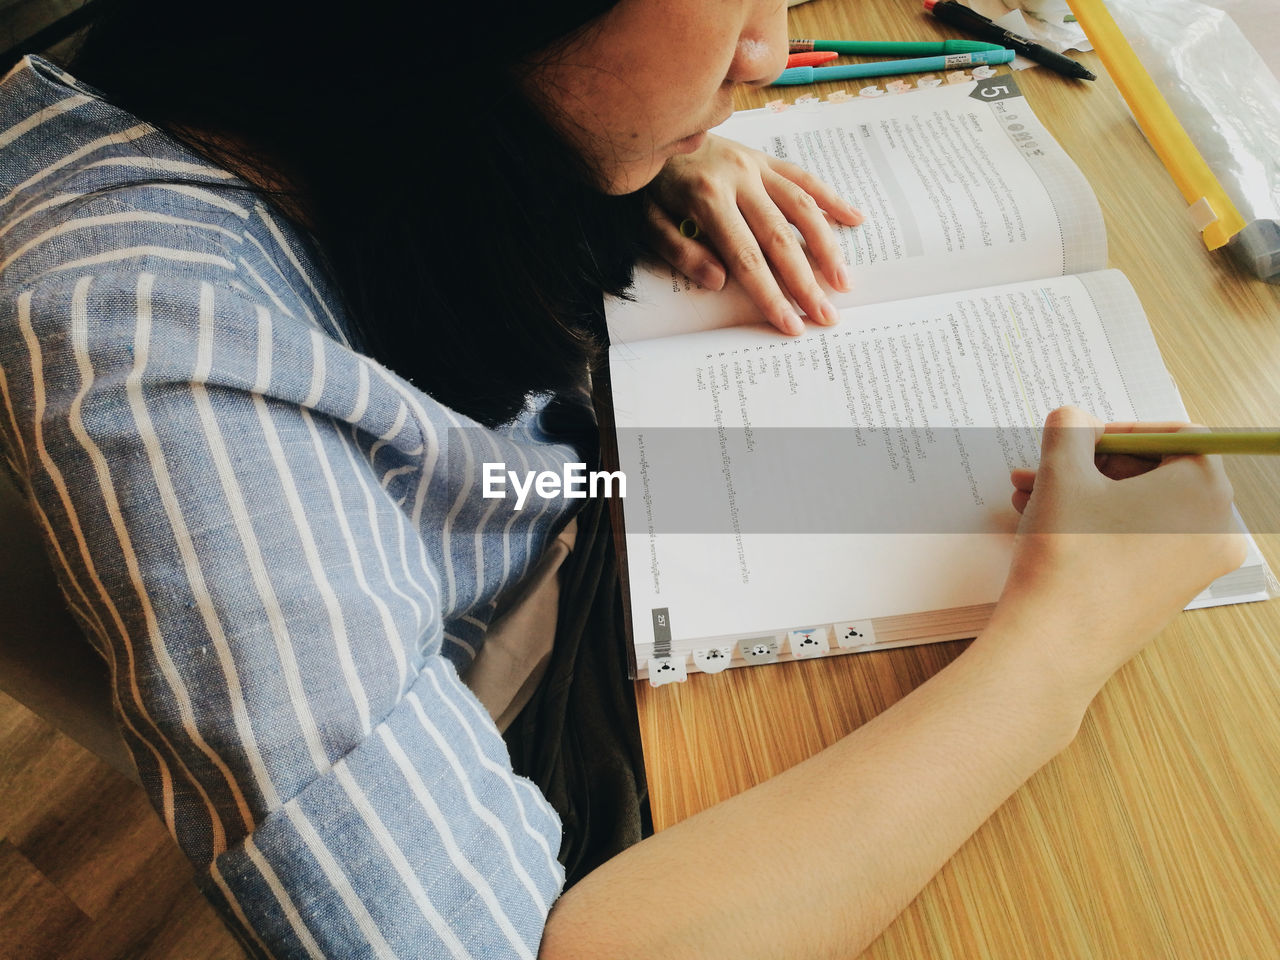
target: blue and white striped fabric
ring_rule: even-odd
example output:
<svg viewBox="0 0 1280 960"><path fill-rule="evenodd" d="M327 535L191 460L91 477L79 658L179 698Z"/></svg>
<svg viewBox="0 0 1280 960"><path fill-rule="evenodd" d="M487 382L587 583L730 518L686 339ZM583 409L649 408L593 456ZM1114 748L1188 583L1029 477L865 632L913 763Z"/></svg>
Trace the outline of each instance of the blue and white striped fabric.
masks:
<svg viewBox="0 0 1280 960"><path fill-rule="evenodd" d="M546 433L535 411L507 430L485 431L350 347L338 301L293 228L234 180L44 61L28 58L0 83L0 447L31 500L71 607L111 667L116 712L153 803L199 872L200 884L254 957L534 957L548 910L562 887L559 819L535 787L512 772L504 742L458 673L479 649L496 597L520 580L567 517L569 500L541 501L516 512L512 500L480 499L479 462L497 460L541 471L581 457Z"/></svg>

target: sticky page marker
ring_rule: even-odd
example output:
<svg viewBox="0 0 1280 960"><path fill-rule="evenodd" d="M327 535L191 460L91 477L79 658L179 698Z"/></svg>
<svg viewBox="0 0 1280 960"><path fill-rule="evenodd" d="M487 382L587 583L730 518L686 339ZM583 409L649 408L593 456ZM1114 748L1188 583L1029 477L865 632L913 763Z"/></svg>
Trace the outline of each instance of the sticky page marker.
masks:
<svg viewBox="0 0 1280 960"><path fill-rule="evenodd" d="M778 640L773 637L760 637L748 640L744 640L739 643L739 648L745 661L749 664L772 663L776 662L779 648Z"/></svg>
<svg viewBox="0 0 1280 960"><path fill-rule="evenodd" d="M647 661L647 671L650 684L656 687L672 682L679 682L687 679L687 666L685 657L680 656L660 658L652 658Z"/></svg>
<svg viewBox="0 0 1280 960"><path fill-rule="evenodd" d="M797 658L808 658L823 655L829 651L829 644L826 627L812 627L793 630L788 632L788 641L791 652Z"/></svg>
<svg viewBox="0 0 1280 960"><path fill-rule="evenodd" d="M699 650L693 650L692 657L694 666L705 673L717 673L726 669L730 664L735 645L731 644L726 646L720 646Z"/></svg>
<svg viewBox="0 0 1280 960"><path fill-rule="evenodd" d="M876 642L876 636L873 623L869 620L855 620L842 622L835 624L834 628L837 644L842 649L859 649L873 646Z"/></svg>

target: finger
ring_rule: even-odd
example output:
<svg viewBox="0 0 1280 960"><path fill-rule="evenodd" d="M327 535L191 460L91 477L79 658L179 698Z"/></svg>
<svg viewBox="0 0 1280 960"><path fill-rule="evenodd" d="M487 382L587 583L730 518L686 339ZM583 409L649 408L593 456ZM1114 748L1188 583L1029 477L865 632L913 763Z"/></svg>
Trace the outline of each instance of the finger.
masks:
<svg viewBox="0 0 1280 960"><path fill-rule="evenodd" d="M783 177L797 185L815 200L820 207L838 221L850 226L856 226L863 222L864 216L859 210L840 196L833 187L798 165L771 157L767 157L770 168Z"/></svg>
<svg viewBox="0 0 1280 960"><path fill-rule="evenodd" d="M1013 485L1017 490L1024 491L1029 493L1033 490L1036 474L1035 470L1022 468L1018 468L1011 471L1010 478Z"/></svg>
<svg viewBox="0 0 1280 960"><path fill-rule="evenodd" d="M1030 501L1031 495L1029 491L1019 489L1014 491L1011 497L1011 501L1014 508L1019 514L1023 514Z"/></svg>
<svg viewBox="0 0 1280 960"><path fill-rule="evenodd" d="M1154 454L1146 456L1119 454L1102 454L1097 457L1098 468L1105 475L1114 480L1126 479L1146 473L1171 457L1161 457ZM1193 432L1207 432L1208 427L1183 421L1125 421L1106 424L1105 432L1114 434L1135 433Z"/></svg>
<svg viewBox="0 0 1280 960"><path fill-rule="evenodd" d="M838 313L815 277L814 271L790 223L767 194L739 197L739 208L752 235L751 249L763 254L763 260L752 261L742 255L746 248L738 244L733 247L736 253L728 254L730 272L751 289L759 290L764 295L777 286L771 271L775 271L790 290L801 310L817 323L829 325L839 322Z"/></svg>
<svg viewBox="0 0 1280 960"><path fill-rule="evenodd" d="M796 336L803 332L803 321L770 270L770 262L758 241L752 229L736 210L732 218L709 214L711 220L704 228L717 250L730 275L743 287L744 291L761 312L766 320L785 334ZM790 233L790 225L775 211L780 227ZM791 240L799 257L803 258L793 234Z"/></svg>
<svg viewBox="0 0 1280 960"><path fill-rule="evenodd" d="M1184 431L1205 432L1208 428L1201 425L1182 421L1127 421L1106 423L1104 433L1133 433L1180 432Z"/></svg>
<svg viewBox="0 0 1280 960"><path fill-rule="evenodd" d="M684 236L673 219L657 206L650 203L648 211L648 225L647 241L656 254L691 279L708 289L717 290L723 288L726 278L725 269L711 250L696 240Z"/></svg>
<svg viewBox="0 0 1280 960"><path fill-rule="evenodd" d="M816 199L802 187L782 177L768 177L764 183L766 191L778 208L801 233L809 253L833 288L843 291L851 290L851 283L841 250L832 229Z"/></svg>
<svg viewBox="0 0 1280 960"><path fill-rule="evenodd" d="M1104 424L1095 417L1079 408L1067 406L1055 409L1047 415L1042 437L1041 470L1075 475L1079 479L1097 478L1098 473L1094 466L1096 441L1103 431Z"/></svg>
<svg viewBox="0 0 1280 960"><path fill-rule="evenodd" d="M1153 475L1159 474L1158 481L1179 482L1229 486L1222 457L1217 455L1176 455L1166 457L1146 473Z"/></svg>

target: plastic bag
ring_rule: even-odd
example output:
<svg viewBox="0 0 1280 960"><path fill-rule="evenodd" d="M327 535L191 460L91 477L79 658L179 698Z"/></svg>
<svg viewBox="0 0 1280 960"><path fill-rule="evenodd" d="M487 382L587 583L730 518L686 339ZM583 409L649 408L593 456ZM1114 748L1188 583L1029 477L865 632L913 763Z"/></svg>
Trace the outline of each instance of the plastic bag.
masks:
<svg viewBox="0 0 1280 960"><path fill-rule="evenodd" d="M1280 283L1280 81L1230 17L1221 10L1193 0L1107 0L1110 12L1247 225L1229 243L1230 250L1246 268L1268 282Z"/></svg>

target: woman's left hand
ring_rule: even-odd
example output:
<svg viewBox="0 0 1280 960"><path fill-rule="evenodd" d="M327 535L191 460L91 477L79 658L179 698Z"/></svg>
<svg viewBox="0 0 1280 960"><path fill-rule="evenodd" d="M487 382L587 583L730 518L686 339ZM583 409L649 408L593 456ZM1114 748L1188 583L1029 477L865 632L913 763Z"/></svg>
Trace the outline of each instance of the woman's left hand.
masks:
<svg viewBox="0 0 1280 960"><path fill-rule="evenodd" d="M721 289L729 275L737 280L771 323L786 334L800 334L803 324L787 296L791 297L810 318L825 325L837 322L837 312L816 278L815 268L835 291L851 289L847 269L827 216L852 227L862 222L862 213L840 198L833 188L797 166L713 134L695 153L673 156L647 190L650 198L650 243L660 256L689 277L709 289ZM698 225L697 238L683 236L678 225L687 218ZM805 243L796 238L793 223Z"/></svg>

